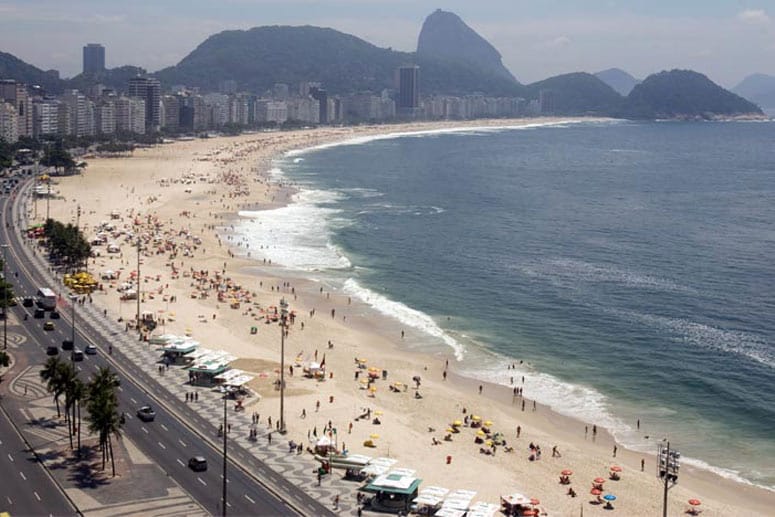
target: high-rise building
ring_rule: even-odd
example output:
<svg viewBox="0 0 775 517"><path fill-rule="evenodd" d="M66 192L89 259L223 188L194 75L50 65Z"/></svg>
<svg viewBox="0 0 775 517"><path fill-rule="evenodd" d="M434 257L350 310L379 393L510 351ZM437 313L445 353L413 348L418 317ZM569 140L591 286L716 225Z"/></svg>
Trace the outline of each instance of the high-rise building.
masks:
<svg viewBox="0 0 775 517"><path fill-rule="evenodd" d="M83 47L83 73L97 73L105 70L105 49L102 45L94 43L90 43Z"/></svg>
<svg viewBox="0 0 775 517"><path fill-rule="evenodd" d="M161 126L169 131L174 132L178 130L180 126L180 100L178 96L170 95L166 95L162 97L162 103L164 114L164 118Z"/></svg>
<svg viewBox="0 0 775 517"><path fill-rule="evenodd" d="M93 116L93 110L89 108L87 98L77 90L67 90L62 96L62 102L67 106L69 113L69 124L65 130L65 134L79 137L93 134L94 127Z"/></svg>
<svg viewBox="0 0 775 517"><path fill-rule="evenodd" d="M146 129L150 131L158 131L161 125L160 112L160 108L161 90L159 81L155 78L141 77L136 77L129 80L129 96L144 100L146 109L145 118Z"/></svg>
<svg viewBox="0 0 775 517"><path fill-rule="evenodd" d="M42 98L33 102L33 136L36 138L47 135L56 135L59 131L59 114L60 102L55 99Z"/></svg>
<svg viewBox="0 0 775 517"><path fill-rule="evenodd" d="M320 124L327 124L329 119L328 114L328 95L326 90L317 85L310 87L309 91L309 95L310 95L319 102L319 114L318 119Z"/></svg>
<svg viewBox="0 0 775 517"><path fill-rule="evenodd" d="M18 118L17 111L14 105L0 100L0 140L10 143L15 143L18 139Z"/></svg>
<svg viewBox="0 0 775 517"><path fill-rule="evenodd" d="M132 97L119 97L115 102L115 108L116 130L141 134L145 134L146 124L145 116L146 112L145 101L141 99Z"/></svg>
<svg viewBox="0 0 775 517"><path fill-rule="evenodd" d="M14 106L16 110L17 132L18 137L31 137L33 128L33 116L31 102L25 85L12 80L0 80L0 101L4 101Z"/></svg>
<svg viewBox="0 0 775 517"><path fill-rule="evenodd" d="M397 107L399 110L414 109L419 108L419 66L406 66L399 68L398 72L399 76L399 91Z"/></svg>

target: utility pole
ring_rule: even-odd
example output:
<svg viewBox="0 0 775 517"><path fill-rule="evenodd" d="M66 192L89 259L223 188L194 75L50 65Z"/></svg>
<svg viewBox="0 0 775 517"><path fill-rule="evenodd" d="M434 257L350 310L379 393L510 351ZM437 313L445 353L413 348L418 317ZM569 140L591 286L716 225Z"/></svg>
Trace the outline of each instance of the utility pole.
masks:
<svg viewBox="0 0 775 517"><path fill-rule="evenodd" d="M142 340L141 316L140 309L141 287L140 260L141 240L139 236L137 238L137 287L136 291L137 299L136 305L137 309L136 317L138 332L139 340Z"/></svg>
<svg viewBox="0 0 775 517"><path fill-rule="evenodd" d="M222 513L223 517L226 517L227 509L227 434L228 430L227 413L227 399L228 393L225 393L223 397L224 402L223 411L223 467L222 500Z"/></svg>
<svg viewBox="0 0 775 517"><path fill-rule="evenodd" d="M286 430L284 418L284 390L285 386L284 377L284 342L286 330L286 325L288 314L288 304L283 297L279 302L280 308L281 345L281 356L280 361L281 365L280 370L280 409L279 430L280 434L285 434Z"/></svg>
<svg viewBox="0 0 775 517"><path fill-rule="evenodd" d="M667 512L668 490L671 482L676 485L680 466L680 452L670 449L670 442L658 443L657 468L657 475L664 480L663 503L663 517L667 517Z"/></svg>
<svg viewBox="0 0 775 517"><path fill-rule="evenodd" d="M75 307L77 300L77 295L70 295L71 307L71 340L74 352L75 348L75 327L76 323L75 316ZM73 359L72 352L71 355L71 363Z"/></svg>
<svg viewBox="0 0 775 517"><path fill-rule="evenodd" d="M8 284L6 272L6 251L9 246L5 244L2 245L3 265L4 298L3 313L3 350L7 350L7 326L8 312L7 314L8 306Z"/></svg>

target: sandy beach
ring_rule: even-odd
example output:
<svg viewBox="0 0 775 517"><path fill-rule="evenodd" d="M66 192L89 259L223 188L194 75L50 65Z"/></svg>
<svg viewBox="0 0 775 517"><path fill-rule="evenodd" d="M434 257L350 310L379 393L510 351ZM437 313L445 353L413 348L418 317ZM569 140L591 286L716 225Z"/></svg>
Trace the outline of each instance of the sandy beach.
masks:
<svg viewBox="0 0 775 517"><path fill-rule="evenodd" d="M95 292L92 299L116 321L135 319L136 300L122 300L119 288L137 268L138 254L133 239L141 236L141 311L151 311L162 323L157 332L191 336L208 348L224 350L239 359L232 365L256 376L250 387L260 395L247 401L248 411L259 413L262 424L279 418L279 392L275 389L280 353L280 327L268 321L283 297L295 315L285 341L286 389L285 412L289 438L306 444L313 431L320 436L329 422L336 430L337 443L352 453L395 457L397 466L415 469L425 485L476 490L475 500L498 504L500 496L516 492L540 499L540 508L551 515L608 514L601 505L589 505L592 479L604 477L606 493L616 493L615 512L621 515L658 515L662 506L662 485L655 472L655 458L617 446L605 429L592 430L593 422L582 422L557 414L541 404L514 395L514 387L483 383L457 375L455 355L427 355L411 351L407 345L417 338L409 328L402 338L400 325L348 296L262 260L260 250L247 250L232 231L242 209L272 209L293 201L293 185L273 182L269 173L273 159L285 152L367 135L462 127L513 126L537 123L532 119L331 128L180 141L134 151L129 158L87 158L88 168L80 175L55 179L56 198L50 201L50 217L77 224L92 239L104 221L125 233L109 239L119 250L109 254L106 245L94 247L100 254L88 264L94 276L110 270L119 274L117 279L103 281L104 290ZM771 515L775 504L774 492L728 480L704 470L683 464L678 485L670 489L669 515L684 514L689 499L701 499L703 515ZM500 445L494 454L483 454L486 444L475 443L477 429L463 424L450 434L447 430L455 420L468 421L474 414L504 436L511 453ZM356 358L389 374L376 380L374 393L362 382L368 371L358 367ZM300 365L325 359L325 381L303 377ZM571 484L578 497L567 496L569 486L558 483L561 470L572 469ZM27 209L42 222L46 212L44 200ZM621 480L608 480L611 465L622 467ZM530 443L541 446L541 459L531 462ZM356 419L368 408L372 417ZM421 376L420 389L412 379ZM363 445L370 439L376 447Z"/></svg>

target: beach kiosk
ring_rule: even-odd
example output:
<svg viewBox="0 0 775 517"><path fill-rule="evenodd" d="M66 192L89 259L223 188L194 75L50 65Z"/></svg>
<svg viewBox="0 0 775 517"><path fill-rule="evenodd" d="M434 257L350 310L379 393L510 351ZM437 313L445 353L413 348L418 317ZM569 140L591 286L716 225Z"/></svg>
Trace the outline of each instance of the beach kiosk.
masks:
<svg viewBox="0 0 775 517"><path fill-rule="evenodd" d="M215 377L229 369L229 364L236 358L222 351L218 351L202 356L195 360L189 368L189 378L192 385L207 387L214 387L217 383ZM194 353L198 352L195 349Z"/></svg>
<svg viewBox="0 0 775 517"><path fill-rule="evenodd" d="M189 362L187 355L196 350L200 346L199 342L193 340L181 338L176 338L167 342L162 346L163 355L163 359L170 364L185 364Z"/></svg>
<svg viewBox="0 0 775 517"><path fill-rule="evenodd" d="M422 480L406 473L392 471L385 474L379 475L358 490L375 494L370 503L371 507L377 511L394 512L408 512L412 501L417 498L419 486Z"/></svg>

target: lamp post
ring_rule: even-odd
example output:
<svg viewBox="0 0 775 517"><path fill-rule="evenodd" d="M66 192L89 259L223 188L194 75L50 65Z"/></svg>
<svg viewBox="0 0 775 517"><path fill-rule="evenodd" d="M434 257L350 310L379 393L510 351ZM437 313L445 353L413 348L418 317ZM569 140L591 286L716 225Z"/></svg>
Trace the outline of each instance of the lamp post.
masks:
<svg viewBox="0 0 775 517"><path fill-rule="evenodd" d="M136 293L137 297L136 308L136 319L138 331L138 339L142 341L142 335L140 307L141 289L140 261L141 240L138 235L137 242L137 286Z"/></svg>
<svg viewBox="0 0 775 517"><path fill-rule="evenodd" d="M227 413L227 393L224 393L223 399L224 403L223 410L223 467L222 502L222 515L225 517L227 510L227 434L228 430Z"/></svg>
<svg viewBox="0 0 775 517"><path fill-rule="evenodd" d="M3 267L3 275L4 291L3 318L3 350L7 350L7 321L8 317L7 313L8 303L8 284L6 274L6 251L9 246L5 244L2 245Z"/></svg>
<svg viewBox="0 0 775 517"><path fill-rule="evenodd" d="M657 475L664 480L663 505L663 517L667 517L667 501L669 485L670 481L674 485L677 483L678 473L680 466L680 452L670 449L670 442L658 443L657 468Z"/></svg>
<svg viewBox="0 0 775 517"><path fill-rule="evenodd" d="M280 434L285 434L286 430L284 418L284 390L285 386L284 379L284 344L286 329L286 324L288 313L288 305L284 298L279 301L280 309L281 342L281 356L280 361L281 365L280 370L280 409L279 430Z"/></svg>
<svg viewBox="0 0 775 517"><path fill-rule="evenodd" d="M77 299L77 295L70 295L69 300L70 298L71 304L71 341L74 351L75 349L75 327L76 323L75 318L75 307ZM71 352L71 362L73 357Z"/></svg>

